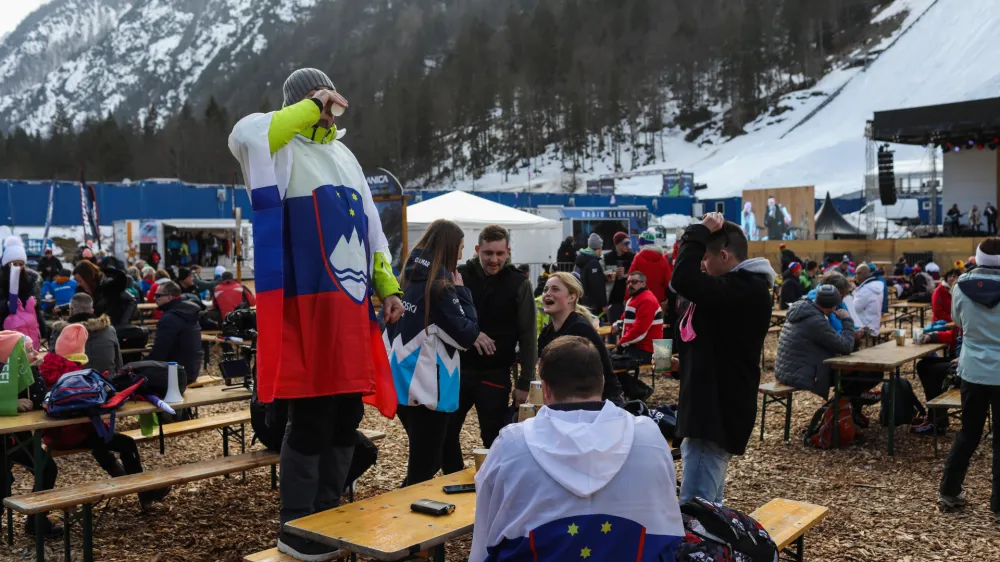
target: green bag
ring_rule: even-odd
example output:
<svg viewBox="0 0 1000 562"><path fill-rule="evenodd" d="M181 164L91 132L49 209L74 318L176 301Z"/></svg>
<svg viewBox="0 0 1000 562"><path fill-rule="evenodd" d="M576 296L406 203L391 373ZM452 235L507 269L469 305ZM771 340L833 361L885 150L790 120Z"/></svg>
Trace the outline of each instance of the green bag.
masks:
<svg viewBox="0 0 1000 562"><path fill-rule="evenodd" d="M16 343L7 362L0 371L0 416L17 416L18 395L33 384L34 379L24 345L23 339Z"/></svg>

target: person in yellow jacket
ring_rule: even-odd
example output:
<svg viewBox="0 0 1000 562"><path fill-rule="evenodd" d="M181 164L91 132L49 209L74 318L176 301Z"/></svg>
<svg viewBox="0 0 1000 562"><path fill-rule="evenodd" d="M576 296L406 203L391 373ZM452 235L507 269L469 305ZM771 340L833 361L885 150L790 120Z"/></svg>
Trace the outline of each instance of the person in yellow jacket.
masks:
<svg viewBox="0 0 1000 562"><path fill-rule="evenodd" d="M280 524L337 506L345 485L356 441L355 434L364 413L362 400L377 405L384 415L393 417L397 403L390 367L370 298L373 291L382 300L384 320L395 323L403 313L400 287L391 269L389 247L364 174L352 152L339 140L345 134L335 126L335 117L349 106L325 73L308 68L294 71L283 84L284 106L277 112L247 116L236 123L228 147L240 163L249 188L253 209L258 328L257 398L263 404L287 404L288 421L280 453ZM298 560L320 561L335 558L335 549L281 531L278 541L279 551Z"/></svg>

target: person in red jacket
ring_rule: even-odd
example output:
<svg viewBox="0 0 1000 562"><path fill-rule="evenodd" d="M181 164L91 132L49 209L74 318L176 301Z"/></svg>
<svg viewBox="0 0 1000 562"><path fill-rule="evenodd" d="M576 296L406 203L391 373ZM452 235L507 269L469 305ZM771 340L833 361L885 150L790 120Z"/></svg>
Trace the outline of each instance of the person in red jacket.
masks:
<svg viewBox="0 0 1000 562"><path fill-rule="evenodd" d="M221 275L222 282L217 285L213 294L213 308L220 312L222 320L240 304L245 303L249 306L256 306L256 299L252 291L235 280L235 275L231 272L226 271Z"/></svg>
<svg viewBox="0 0 1000 562"><path fill-rule="evenodd" d="M640 271L633 271L628 278L628 286L630 298L626 304L624 317L620 324L616 323L612 333L622 333L616 352L629 355L643 364L651 364L653 355L653 340L663 339L663 313L659 302L647 286L647 277Z"/></svg>
<svg viewBox="0 0 1000 562"><path fill-rule="evenodd" d="M647 281L647 287L655 297L658 303L664 303L667 299L668 288L672 275L673 268L670 261L666 259L662 248L654 244L654 237L650 232L644 232L639 238L640 251L633 260L629 274L637 271L643 273Z"/></svg>
<svg viewBox="0 0 1000 562"><path fill-rule="evenodd" d="M932 321L936 321L943 320L949 323L952 323L952 304L951 287L957 280L960 275L958 269L951 269L945 273L943 280L935 289L932 294L931 302L932 306Z"/></svg>

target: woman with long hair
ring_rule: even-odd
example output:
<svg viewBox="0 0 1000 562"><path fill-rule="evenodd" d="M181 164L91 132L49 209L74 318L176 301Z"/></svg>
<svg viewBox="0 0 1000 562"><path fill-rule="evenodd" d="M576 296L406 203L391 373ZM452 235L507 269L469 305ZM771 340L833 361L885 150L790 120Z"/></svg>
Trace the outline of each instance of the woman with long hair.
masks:
<svg viewBox="0 0 1000 562"><path fill-rule="evenodd" d="M431 224L411 253L404 268L402 279L404 314L396 324L387 324L385 338L399 403L398 413L409 438L409 458L405 485L411 485L431 479L442 466L449 414L458 409L460 382L460 351L472 346L479 334L475 307L469 290L465 287L456 266L464 248L464 233L459 225L447 220L437 220Z"/></svg>
<svg viewBox="0 0 1000 562"><path fill-rule="evenodd" d="M606 345L594 326L594 319L590 311L579 303L584 291L581 283L573 274L566 272L555 272L549 277L541 298L544 312L551 318L551 322L540 332L538 340L538 353L541 354L545 347L558 337L572 335L585 337L598 349L602 362L605 380L603 398L619 404L623 402L621 384L614 372Z"/></svg>
<svg viewBox="0 0 1000 562"><path fill-rule="evenodd" d="M98 317L103 314L107 314L113 326L117 327L129 324L136 311L136 298L126 290L129 285L127 275L123 271L112 269L101 270L98 266L89 261L84 260L77 263L73 271L73 275L78 284L77 292L83 292L91 296L94 301L94 314Z"/></svg>

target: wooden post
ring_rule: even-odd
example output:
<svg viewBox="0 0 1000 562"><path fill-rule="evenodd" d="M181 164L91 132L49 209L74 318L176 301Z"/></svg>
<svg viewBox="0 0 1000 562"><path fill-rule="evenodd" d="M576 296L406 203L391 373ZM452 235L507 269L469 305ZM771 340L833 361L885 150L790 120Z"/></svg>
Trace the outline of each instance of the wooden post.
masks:
<svg viewBox="0 0 1000 562"><path fill-rule="evenodd" d="M242 231L241 227L242 217L242 210L240 207L236 207L234 212L235 216L236 231L235 246L236 272L236 278L238 283L242 283L242 247L241 243L242 239Z"/></svg>

